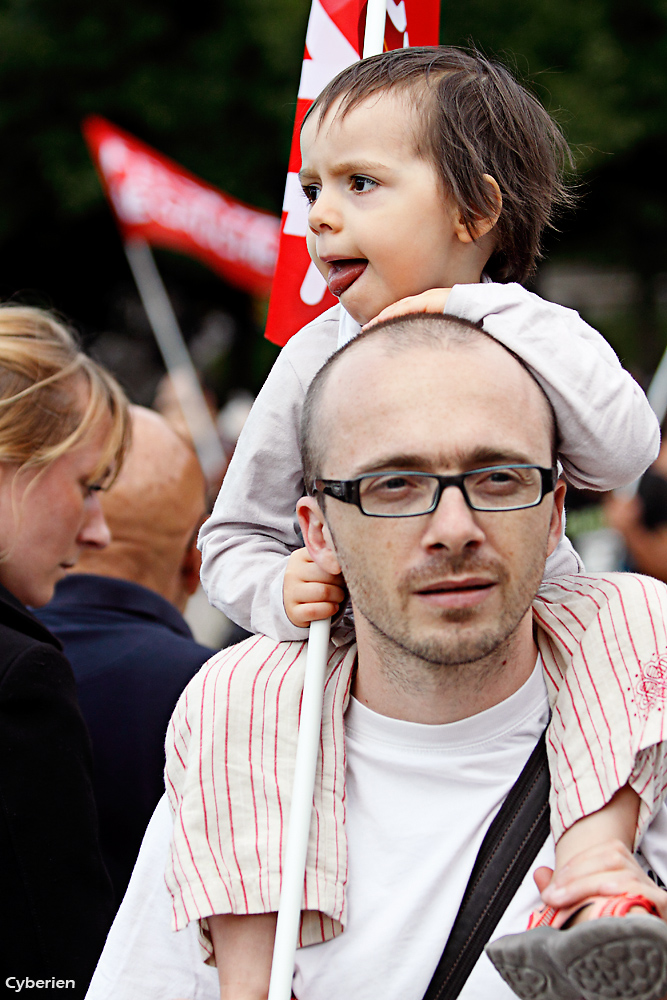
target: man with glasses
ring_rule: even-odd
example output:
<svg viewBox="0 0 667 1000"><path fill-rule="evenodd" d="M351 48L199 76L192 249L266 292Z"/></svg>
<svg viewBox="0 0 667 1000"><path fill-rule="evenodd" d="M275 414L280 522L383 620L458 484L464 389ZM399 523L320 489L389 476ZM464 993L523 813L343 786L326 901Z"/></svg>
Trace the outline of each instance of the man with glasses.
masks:
<svg viewBox="0 0 667 1000"><path fill-rule="evenodd" d="M333 636L323 719L323 751L315 796L315 833L311 835L302 938L296 961L294 993L299 1000L373 1000L380 997L421 1000L450 931L485 833L548 723L550 706L533 629L532 607L548 556L560 538L565 487L555 468L556 430L552 409L538 384L518 359L471 324L444 316L413 316L379 325L346 346L316 375L305 401L302 439L304 476L310 495L298 501L299 520L311 558L328 574L343 573L354 613L356 645ZM276 918L273 912L206 910L202 888L214 907L227 883L215 860L216 843L231 819L235 850L253 850L266 832L259 810L245 812L234 797L233 755L239 748L257 762L257 777L291 766L273 753L275 732L296 722L280 719L277 664L303 659L302 644L247 640L244 656L266 656L254 706L243 705L234 697L242 660L223 655L190 686L175 717L174 751L187 766L187 738L202 760L186 774L170 773L182 797L172 848L174 904L187 906L190 918L209 915L200 942L215 954L224 997L261 996ZM587 857L586 893L600 892L611 871L619 891L640 891L667 914L666 896L649 881L628 853ZM540 897L529 873L519 886L498 924L494 937L523 930ZM467 1000L509 1000L513 995L484 956L476 964L460 995ZM345 788L340 790L348 854L319 808L321 786L335 780L344 753ZM173 964L181 934L153 957L155 998L174 994ZM341 883L332 887L318 880L317 856L338 851ZM210 981L194 971L192 984L179 980L179 995L215 996ZM196 854L203 828L187 828L196 798L204 806L206 851ZM277 909L280 864L261 885L270 911ZM642 847L655 869L667 869L651 829ZM142 872L159 867L147 852L136 873L135 898L146 897ZM332 717L345 704L345 748L337 743ZM553 842L547 841L532 866L553 865ZM322 916L335 910L330 895L340 891L340 921ZM276 701L275 730L264 709ZM152 840L164 844L164 819Z"/></svg>

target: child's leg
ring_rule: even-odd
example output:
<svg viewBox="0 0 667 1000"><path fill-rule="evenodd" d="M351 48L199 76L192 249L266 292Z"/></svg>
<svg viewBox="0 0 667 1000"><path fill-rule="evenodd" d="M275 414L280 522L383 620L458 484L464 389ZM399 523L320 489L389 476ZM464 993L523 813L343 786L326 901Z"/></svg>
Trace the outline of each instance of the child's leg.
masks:
<svg viewBox="0 0 667 1000"><path fill-rule="evenodd" d="M645 829L664 800L667 777L667 587L657 581L631 574L612 574L602 577L573 576L558 578L543 584L534 603L536 633L553 711L547 743L552 784L551 807L552 828L556 841L585 817L602 814L616 794L629 785L641 798L630 849L636 849ZM569 839L563 842L563 857L573 853L567 845L576 841ZM621 824L621 839L626 842L629 828ZM613 812L613 830L619 817ZM597 831L600 818L591 821Z"/></svg>
<svg viewBox="0 0 667 1000"><path fill-rule="evenodd" d="M286 841L305 662L305 642L282 642L256 636L213 657L188 685L175 710L167 740L166 784L174 816L174 830L165 879L172 896L174 929L180 929L193 920L199 920L202 957L210 963L213 952L207 920L213 915L242 915L271 914L278 910L281 884L281 855ZM322 743L314 794L314 816L309 843L300 944L306 945L336 936L345 920L345 883L347 875L347 855L344 828L344 758L343 715L347 703L356 647L348 643L331 647L323 708Z"/></svg>
<svg viewBox="0 0 667 1000"><path fill-rule="evenodd" d="M556 862L555 875L577 854L584 850L615 839L619 840L632 852L639 810L639 796L628 785L617 792L608 804L601 809L579 820L571 827L563 833L556 846Z"/></svg>
<svg viewBox="0 0 667 1000"><path fill-rule="evenodd" d="M664 798L667 785L667 588L655 581L629 574L613 574L608 577L563 577L544 583L532 609L553 714L546 738L552 789L550 798L552 831L557 845L555 874L546 886L547 868L535 879L547 906L531 914L529 930L497 939L486 947L487 955L514 992L525 1000L541 997L582 997L599 1000L613 996L637 1000L664 1000L667 993L667 923L659 919L653 891L642 880L628 879L624 861L607 866L606 860L617 855L632 863L625 850L616 852L614 842L633 852Z"/></svg>
<svg viewBox="0 0 667 1000"><path fill-rule="evenodd" d="M277 915L273 913L245 915L220 915L209 917L208 923L212 941L220 986L220 1000L266 1000L268 995Z"/></svg>
<svg viewBox="0 0 667 1000"><path fill-rule="evenodd" d="M620 841L629 851L633 850L639 812L640 798L632 788L626 786L615 794L608 804L596 812L579 820L562 835L556 844L554 873L550 883L541 893L546 904L556 907L572 906L576 901L569 895L567 887L567 864L576 856L587 850L604 846L613 841ZM578 910L568 922L569 926L588 920L590 913L590 905ZM641 907L632 907L628 912L646 913Z"/></svg>

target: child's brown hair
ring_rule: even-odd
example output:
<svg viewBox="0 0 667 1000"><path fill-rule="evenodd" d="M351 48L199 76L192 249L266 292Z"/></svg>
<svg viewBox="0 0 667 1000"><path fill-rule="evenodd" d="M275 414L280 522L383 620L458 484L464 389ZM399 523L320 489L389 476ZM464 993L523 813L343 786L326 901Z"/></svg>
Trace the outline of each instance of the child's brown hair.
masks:
<svg viewBox="0 0 667 1000"><path fill-rule="evenodd" d="M447 195L454 200L472 237L476 222L497 212L494 193L482 175L489 174L497 180L504 203L494 230L495 246L484 270L493 280L525 282L536 266L544 227L552 226L558 210L570 206L574 199L564 180L565 168L572 165L571 153L559 127L534 96L523 87L502 64L487 59L478 52L443 46L394 50L359 61L341 72L320 94L307 113L318 113L320 123L335 102L342 98L337 114L342 116L370 96L392 88L405 92L413 101L422 124L416 137L417 151L434 164Z"/></svg>

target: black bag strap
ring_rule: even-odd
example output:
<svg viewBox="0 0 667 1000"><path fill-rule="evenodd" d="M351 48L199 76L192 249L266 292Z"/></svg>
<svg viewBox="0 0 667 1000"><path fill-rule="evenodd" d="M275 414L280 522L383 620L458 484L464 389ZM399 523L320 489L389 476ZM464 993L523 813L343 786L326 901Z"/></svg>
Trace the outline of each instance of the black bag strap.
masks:
<svg viewBox="0 0 667 1000"><path fill-rule="evenodd" d="M440 960L423 1000L454 1000L459 994L486 944L513 896L530 869L549 832L550 820L548 799L550 786L545 737L543 733L525 766L487 832L480 849L457 915Z"/></svg>

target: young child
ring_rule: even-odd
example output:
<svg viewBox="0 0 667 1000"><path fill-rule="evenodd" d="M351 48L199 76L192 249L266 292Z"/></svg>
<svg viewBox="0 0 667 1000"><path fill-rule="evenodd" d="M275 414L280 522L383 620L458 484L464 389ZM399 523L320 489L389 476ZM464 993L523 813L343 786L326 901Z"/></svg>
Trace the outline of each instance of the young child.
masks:
<svg viewBox="0 0 667 1000"><path fill-rule="evenodd" d="M299 451L299 421L304 394L313 376L332 352L395 302L403 311L438 308L474 321L526 361L553 402L561 438L558 453L570 481L577 486L609 490L634 480L656 456L659 433L646 399L604 340L572 311L541 300L520 287L535 265L543 230L567 196L560 176L567 147L553 120L507 71L475 54L444 48L399 50L359 62L338 76L315 101L302 129L302 182L309 205L309 254L341 303L295 335L281 354L254 405L211 518L202 530L203 580L210 600L242 626L280 640L305 638L308 622L337 612L346 599L342 579L321 575L301 546L293 508L304 491ZM206 916L269 913L277 908L281 848L260 816L266 801L289 803L290 775L262 775L262 790L245 755L234 756L234 740L220 756L190 728L187 691L174 715L167 748L167 787L176 816L168 883L173 896L175 928L199 918L205 954L212 959ZM557 871L583 847L617 837L633 848L662 798L659 773L662 714L650 713L636 734L625 717L611 728L621 733L612 774L584 752L565 778L563 744L577 715L577 690L566 670L574 676L577 658L601 671L600 699L611 667L600 620L609 604L623 600L621 583L569 578L552 583L542 596L541 645L551 697L557 700L551 732L552 820L557 846ZM342 823L344 760L340 757L318 776L319 823L332 825L336 850L308 861L316 876L306 880L307 906L300 942L311 943L337 934L345 920L345 856ZM232 803L215 816L206 811L200 752L212 770L224 767L227 792L253 816L257 835L241 845L230 828ZM283 716L298 718L302 675L275 654L270 665ZM621 644L621 667L656 658L656 640L648 628ZM277 757L289 760L296 734L278 732L276 707L265 694L263 732L281 748ZM565 539L546 564L548 580L583 568ZM667 609L631 579L647 606L646 620ZM347 691L336 694L332 732L340 734ZM254 706L258 672L248 668L246 703ZM256 639L237 649L239 677ZM261 930L255 956L270 954L270 936ZM591 744L588 719L574 743ZM573 789L586 788L585 806Z"/></svg>

